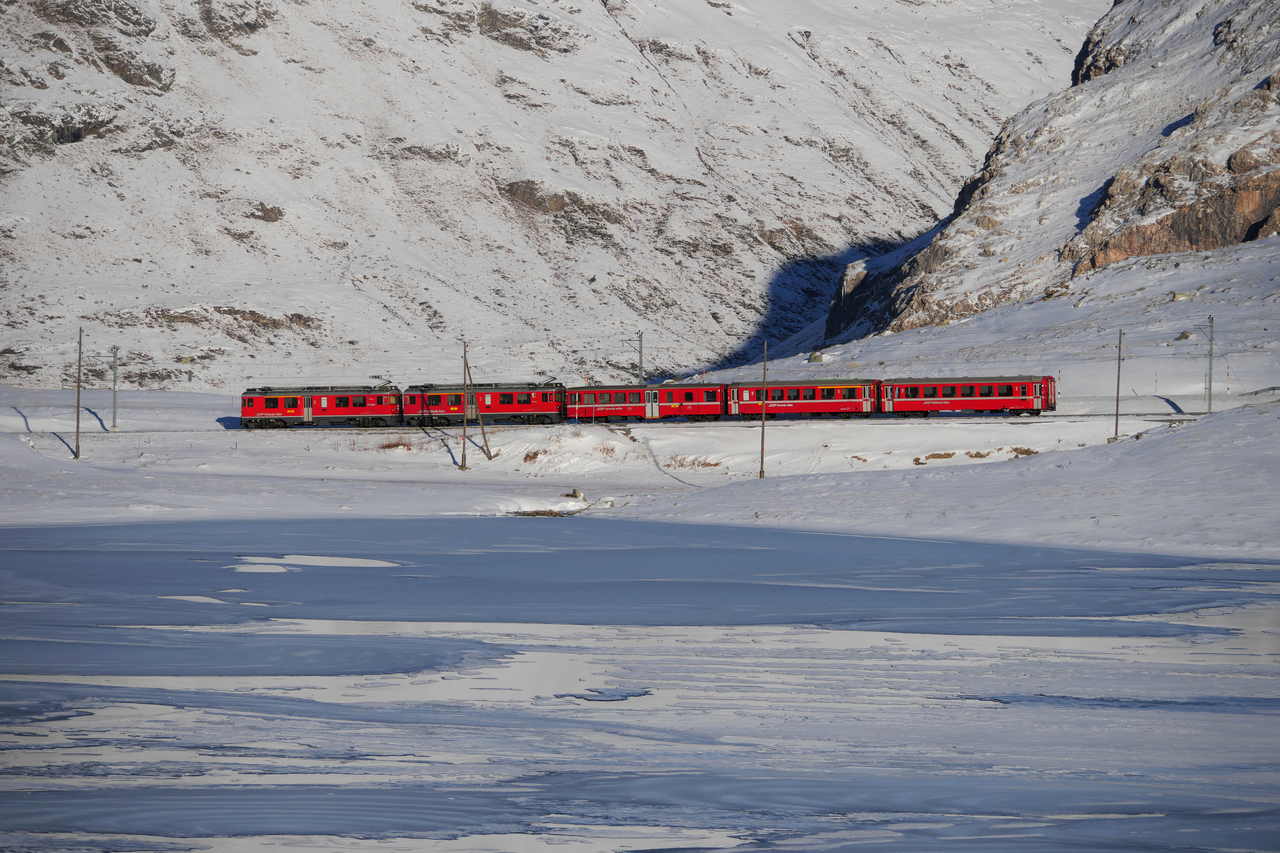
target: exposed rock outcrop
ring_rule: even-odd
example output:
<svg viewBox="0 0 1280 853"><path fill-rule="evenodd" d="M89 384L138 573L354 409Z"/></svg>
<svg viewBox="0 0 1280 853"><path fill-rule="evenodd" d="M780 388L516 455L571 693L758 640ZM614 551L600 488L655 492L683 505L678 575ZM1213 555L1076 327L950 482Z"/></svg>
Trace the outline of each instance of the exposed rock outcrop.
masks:
<svg viewBox="0 0 1280 853"><path fill-rule="evenodd" d="M1118 4L1092 28L1077 58L1070 89L1031 105L1004 125L979 171L961 190L950 218L924 239L892 254L867 260L848 270L832 296L826 329L828 340L910 328L965 316L1008 301L1065 296L1076 278L1130 258L1159 254L1212 250L1275 235L1280 192L1280 5L1266 0L1230 0L1214 4L1160 0L1129 0Z"/></svg>
<svg viewBox="0 0 1280 853"><path fill-rule="evenodd" d="M1109 236L1076 266L1074 274L1079 275L1131 257L1191 251L1207 251L1266 237L1274 233L1273 217L1280 204L1280 170L1273 170L1266 173L1234 181L1220 192L1181 207L1152 223L1135 224Z"/></svg>

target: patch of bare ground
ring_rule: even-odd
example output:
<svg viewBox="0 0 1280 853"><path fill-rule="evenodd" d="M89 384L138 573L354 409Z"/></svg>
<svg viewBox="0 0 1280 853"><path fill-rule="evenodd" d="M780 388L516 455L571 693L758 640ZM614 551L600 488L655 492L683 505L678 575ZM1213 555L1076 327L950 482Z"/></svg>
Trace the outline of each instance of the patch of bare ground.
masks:
<svg viewBox="0 0 1280 853"><path fill-rule="evenodd" d="M691 457L678 454L674 454L662 463L663 467L669 468L688 469L701 469L721 467L722 462L711 462L706 456L698 457Z"/></svg>
<svg viewBox="0 0 1280 853"><path fill-rule="evenodd" d="M912 460L915 465L923 465L927 464L927 460L946 459L952 458L956 455L953 451L946 453L931 453L922 458L920 457L916 457Z"/></svg>

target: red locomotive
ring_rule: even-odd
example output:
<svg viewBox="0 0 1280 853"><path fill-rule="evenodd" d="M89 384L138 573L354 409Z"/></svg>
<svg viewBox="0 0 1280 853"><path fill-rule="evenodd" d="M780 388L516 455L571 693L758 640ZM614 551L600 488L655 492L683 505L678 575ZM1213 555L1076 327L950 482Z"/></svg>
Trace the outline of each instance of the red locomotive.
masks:
<svg viewBox="0 0 1280 853"><path fill-rule="evenodd" d="M755 417L776 415L862 417L880 414L927 417L937 412L1012 413L1037 415L1056 410L1056 380L1049 375L975 378L809 379L723 384L604 385L567 388L560 384L506 383L472 384L468 394L462 385L415 385L403 390L386 386L316 386L248 389L242 396L241 425L246 428L277 428L297 425L385 427L457 425L465 418L532 424L560 423L567 419L586 421L658 420L682 417L692 421L717 420L725 416Z"/></svg>

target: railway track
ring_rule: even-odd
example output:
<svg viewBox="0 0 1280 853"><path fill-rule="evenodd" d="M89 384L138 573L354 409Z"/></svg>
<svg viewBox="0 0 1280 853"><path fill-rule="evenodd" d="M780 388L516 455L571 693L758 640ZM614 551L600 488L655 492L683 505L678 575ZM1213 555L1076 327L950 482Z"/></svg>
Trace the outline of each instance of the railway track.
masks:
<svg viewBox="0 0 1280 853"><path fill-rule="evenodd" d="M875 415L867 419L856 418L846 421L830 418L778 418L768 420L768 429L785 428L816 423L843 423L852 430L863 424L931 425L940 423L957 424L993 424L1028 425L1114 417L1114 413L1083 413L1067 414L1047 413L1039 417L1017 416L961 416L941 415L928 418L901 418L891 415ZM412 432L430 435L461 435L462 427L290 427L285 430L247 430L237 427L212 426L204 429L167 429L159 426L142 429L123 429L109 435L168 434L242 433L267 434L315 432L349 435L375 435L399 432ZM730 428L759 429L759 419L735 418L712 422L664 421L631 421L608 423L601 421L566 422L583 426L603 426L616 429L703 429ZM1122 419L1138 419L1155 424L1165 424L1193 422L1205 413L1121 413ZM485 425L486 430L503 431L537 428L519 424L498 423ZM53 430L1 430L0 433L12 435L71 432L67 429ZM82 429L82 436L102 436L103 431ZM477 433L480 429L472 423L468 431Z"/></svg>

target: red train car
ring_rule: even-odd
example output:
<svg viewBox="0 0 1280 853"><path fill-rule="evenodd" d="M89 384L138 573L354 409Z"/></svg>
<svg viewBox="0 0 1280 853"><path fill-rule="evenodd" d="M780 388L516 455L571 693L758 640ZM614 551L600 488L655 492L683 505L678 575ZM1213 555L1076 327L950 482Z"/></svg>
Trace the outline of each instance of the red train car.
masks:
<svg viewBox="0 0 1280 853"><path fill-rule="evenodd" d="M557 384L507 383L471 384L468 395L466 414L468 420L474 420L478 415L492 421L506 421L528 424L547 424L564 422L565 416L565 388ZM458 385L412 385L405 390L404 420L406 424L421 426L445 426L462 423L464 386Z"/></svg>
<svg viewBox="0 0 1280 853"><path fill-rule="evenodd" d="M895 413L901 417L918 416L928 417L931 413L950 411L1017 413L1027 412L1038 417L1042 411L1056 411L1056 382L1052 376L1013 376L978 378L902 378L883 381L881 393L881 410L886 413Z"/></svg>
<svg viewBox="0 0 1280 853"><path fill-rule="evenodd" d="M815 416L830 415L847 418L857 415L865 418L878 411L878 381L864 379L807 379L749 383L735 383L727 386L728 413L759 418L765 393L769 398L764 401L766 415L770 416L782 414Z"/></svg>
<svg viewBox="0 0 1280 853"><path fill-rule="evenodd" d="M567 417L583 421L653 420L686 417L691 421L718 420L725 412L725 385L705 384L651 386L622 385L581 386L567 389L568 396Z"/></svg>
<svg viewBox="0 0 1280 853"><path fill-rule="evenodd" d="M583 421L619 421L631 419L640 420L650 417L658 417L656 402L656 392L645 386L633 385L574 386L566 389L567 397L566 414L568 418Z"/></svg>
<svg viewBox="0 0 1280 853"><path fill-rule="evenodd" d="M299 386L295 387L264 387L247 389L241 396L241 427L246 428L279 428L304 425L326 426L341 425L369 427L400 426L402 419L401 405L402 393L398 388L383 386Z"/></svg>

